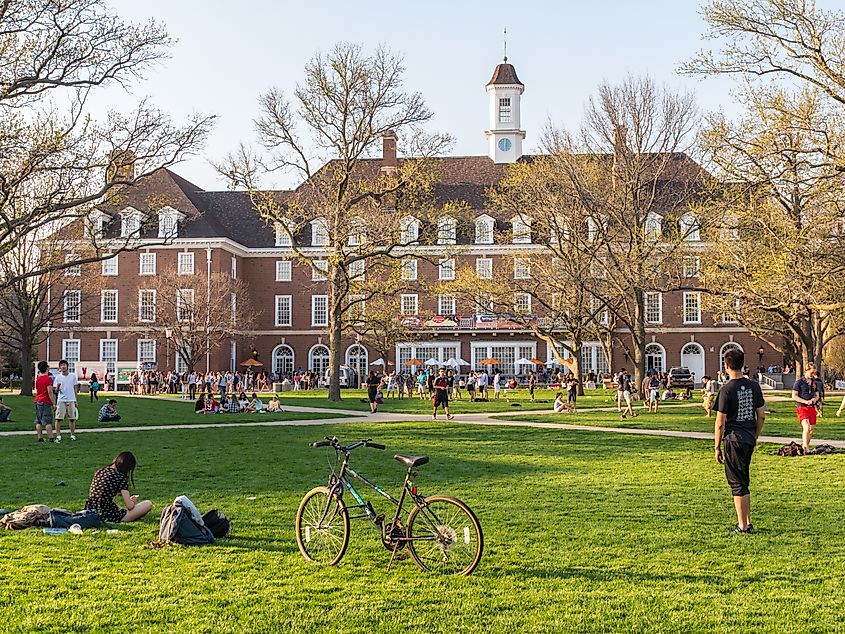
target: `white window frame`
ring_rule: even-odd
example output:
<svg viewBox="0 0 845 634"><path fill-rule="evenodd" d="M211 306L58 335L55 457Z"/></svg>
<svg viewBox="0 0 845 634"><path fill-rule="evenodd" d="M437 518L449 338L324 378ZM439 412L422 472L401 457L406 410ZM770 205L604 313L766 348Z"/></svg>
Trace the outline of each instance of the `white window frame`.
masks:
<svg viewBox="0 0 845 634"><path fill-rule="evenodd" d="M531 279L531 262L530 258L514 258L513 263L513 278L516 280L522 280Z"/></svg>
<svg viewBox="0 0 845 634"><path fill-rule="evenodd" d="M476 274L479 279L493 279L493 262L492 258L476 258Z"/></svg>
<svg viewBox="0 0 845 634"><path fill-rule="evenodd" d="M347 271L350 279L357 281L365 281L365 259L360 259L349 262Z"/></svg>
<svg viewBox="0 0 845 634"><path fill-rule="evenodd" d="M419 314L419 298L417 294L402 294L400 298L400 313L404 316L415 316Z"/></svg>
<svg viewBox="0 0 845 634"><path fill-rule="evenodd" d="M312 275L311 277L312 281L328 281L328 273L329 265L328 260L312 260Z"/></svg>
<svg viewBox="0 0 845 634"><path fill-rule="evenodd" d="M80 323L81 319L81 290L75 289L68 289L63 292L63 322L68 323ZM70 298L75 297L75 300Z"/></svg>
<svg viewBox="0 0 845 634"><path fill-rule="evenodd" d="M700 224L697 218L691 212L687 212L681 217L679 222L682 239L688 242L698 242L701 240L700 231Z"/></svg>
<svg viewBox="0 0 845 634"><path fill-rule="evenodd" d="M75 372L76 364L81 361L81 339L68 338L70 339L62 339L62 356L61 358L68 361L68 367L70 373ZM75 347L75 354L72 354L68 348ZM68 344L74 344L72 346Z"/></svg>
<svg viewBox="0 0 845 634"><path fill-rule="evenodd" d="M438 315L443 316L451 316L457 314L456 301L455 296L450 294L440 294L438 297Z"/></svg>
<svg viewBox="0 0 845 634"><path fill-rule="evenodd" d="M292 243L291 236L287 227L284 223L276 222L274 225L275 238L274 243L276 247L291 247Z"/></svg>
<svg viewBox="0 0 845 634"><path fill-rule="evenodd" d="M66 267L64 270L64 276L73 277L82 276L82 271L81 264L77 264L72 266ZM65 264L80 260L76 254L67 254L65 257Z"/></svg>
<svg viewBox="0 0 845 634"><path fill-rule="evenodd" d="M326 327L329 323L329 299L327 295L311 295L311 323L312 327ZM322 310L324 311L325 315L324 319L320 320L318 318L318 304L323 304Z"/></svg>
<svg viewBox="0 0 845 634"><path fill-rule="evenodd" d="M682 307L683 313L683 322L685 325L690 324L701 324L701 292L699 291L683 292L683 303ZM697 318L690 319L691 316L696 317L689 312L693 307L692 299L695 299L695 306L697 310Z"/></svg>
<svg viewBox="0 0 845 634"><path fill-rule="evenodd" d="M311 222L311 246L316 247L328 247L330 244L330 239L328 225L324 219L317 219L312 221Z"/></svg>
<svg viewBox="0 0 845 634"><path fill-rule="evenodd" d="M157 363L157 341L154 339L137 339L136 349L137 359L138 363L146 362L153 363ZM141 353L145 346L150 346L152 354L144 358Z"/></svg>
<svg viewBox="0 0 845 634"><path fill-rule="evenodd" d="M645 324L663 324L663 294L660 292L646 292L644 295L644 302ZM656 307L650 305L650 301L652 298L656 298ZM656 312L656 318L651 318L654 316L650 316L650 312L653 308Z"/></svg>
<svg viewBox="0 0 845 634"><path fill-rule="evenodd" d="M446 216L438 219L437 228L438 233L437 244L442 245L452 245L456 244L457 227L457 223L456 219L450 216Z"/></svg>
<svg viewBox="0 0 845 634"><path fill-rule="evenodd" d="M417 243L419 240L420 223L418 219L412 216L407 216L402 219L400 229L400 240L403 245L411 245Z"/></svg>
<svg viewBox="0 0 845 634"><path fill-rule="evenodd" d="M500 97L498 100L498 117L499 123L512 123L512 102L511 97Z"/></svg>
<svg viewBox="0 0 845 634"><path fill-rule="evenodd" d="M121 228L120 237L125 238L140 237L142 229L144 216L141 212L130 207L121 214Z"/></svg>
<svg viewBox="0 0 845 634"><path fill-rule="evenodd" d="M644 225L644 230L645 236L648 240L657 241L662 237L662 218L657 214L651 211L647 216Z"/></svg>
<svg viewBox="0 0 845 634"><path fill-rule="evenodd" d="M231 279L237 279L238 275L238 260L237 256L232 255L231 258Z"/></svg>
<svg viewBox="0 0 845 634"><path fill-rule="evenodd" d="M157 265L157 254L154 252L144 252L139 254L139 276L152 276L156 275Z"/></svg>
<svg viewBox="0 0 845 634"><path fill-rule="evenodd" d="M292 279L292 260L277 260L275 263L275 281L280 282L290 282Z"/></svg>
<svg viewBox="0 0 845 634"><path fill-rule="evenodd" d="M117 253L109 257L102 260L101 265L101 276L117 276L119 273L119 259Z"/></svg>
<svg viewBox="0 0 845 634"><path fill-rule="evenodd" d="M99 361L107 363L106 364L107 373L115 374L118 357L118 339L99 339ZM113 356L105 354L105 344L113 344L114 353Z"/></svg>
<svg viewBox="0 0 845 634"><path fill-rule="evenodd" d="M195 254L191 250L186 252L179 252L177 256L177 271L179 275L193 275L195 272Z"/></svg>
<svg viewBox="0 0 845 634"><path fill-rule="evenodd" d="M195 292L193 288L187 289L178 289L176 295L176 301L175 305L176 311L176 320L180 323L190 323L193 318L193 314L195 303Z"/></svg>
<svg viewBox="0 0 845 634"><path fill-rule="evenodd" d="M441 258L438 263L438 280L451 281L455 279L455 258Z"/></svg>
<svg viewBox="0 0 845 634"><path fill-rule="evenodd" d="M513 244L532 244L532 219L520 216L516 216L511 219L512 234L511 239Z"/></svg>
<svg viewBox="0 0 845 634"><path fill-rule="evenodd" d="M402 260L401 265L401 279L405 281L416 281L418 278L418 260L412 258Z"/></svg>
<svg viewBox="0 0 845 634"><path fill-rule="evenodd" d="M156 289L138 289L138 323L155 323L157 315L157 293ZM153 298L148 308L151 312L151 319L144 319L145 309L145 297Z"/></svg>
<svg viewBox="0 0 845 634"><path fill-rule="evenodd" d="M178 237L178 214L171 212L164 212L159 214L158 238L163 239L172 239Z"/></svg>
<svg viewBox="0 0 845 634"><path fill-rule="evenodd" d="M117 323L119 314L119 291L115 289L106 289L101 291L101 300L100 304L101 306L100 319L101 323ZM106 297L108 296L114 298L114 318L107 318L106 311Z"/></svg>
<svg viewBox="0 0 845 634"><path fill-rule="evenodd" d="M493 218L489 216L483 215L475 219L475 231L474 240L475 244L494 244L495 222Z"/></svg>
<svg viewBox="0 0 845 634"><path fill-rule="evenodd" d="M738 315L740 310L740 299L735 297L734 302L734 310L731 312L724 312L721 316L721 323L729 325L734 325L739 323Z"/></svg>
<svg viewBox="0 0 845 634"><path fill-rule="evenodd" d="M701 262L701 258L696 256L685 256L683 259L683 278L696 278L700 277Z"/></svg>
<svg viewBox="0 0 845 634"><path fill-rule="evenodd" d="M276 295L274 301L275 327L290 327L292 324L292 295ZM285 310L287 314L285 319Z"/></svg>
<svg viewBox="0 0 845 634"><path fill-rule="evenodd" d="M531 315L532 299L531 293L519 292L514 294L514 310L517 314L524 315Z"/></svg>

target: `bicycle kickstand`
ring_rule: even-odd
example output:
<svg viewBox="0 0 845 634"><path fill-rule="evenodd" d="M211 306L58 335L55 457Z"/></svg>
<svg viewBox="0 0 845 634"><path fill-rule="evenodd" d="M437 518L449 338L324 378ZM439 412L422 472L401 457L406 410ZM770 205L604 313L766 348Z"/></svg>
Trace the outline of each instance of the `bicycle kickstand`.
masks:
<svg viewBox="0 0 845 634"><path fill-rule="evenodd" d="M398 541L393 547L390 560L388 564L387 571L389 573L391 569L393 563L397 556L400 545Z"/></svg>

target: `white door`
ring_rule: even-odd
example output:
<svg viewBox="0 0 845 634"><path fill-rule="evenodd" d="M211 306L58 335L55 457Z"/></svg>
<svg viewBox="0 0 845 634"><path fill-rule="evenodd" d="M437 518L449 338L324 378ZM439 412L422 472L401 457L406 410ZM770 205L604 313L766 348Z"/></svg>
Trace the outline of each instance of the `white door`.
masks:
<svg viewBox="0 0 845 634"><path fill-rule="evenodd" d="M681 357L681 366L687 367L694 376L696 385L700 385L701 379L705 372L704 350L699 344L693 343L688 343L682 348Z"/></svg>

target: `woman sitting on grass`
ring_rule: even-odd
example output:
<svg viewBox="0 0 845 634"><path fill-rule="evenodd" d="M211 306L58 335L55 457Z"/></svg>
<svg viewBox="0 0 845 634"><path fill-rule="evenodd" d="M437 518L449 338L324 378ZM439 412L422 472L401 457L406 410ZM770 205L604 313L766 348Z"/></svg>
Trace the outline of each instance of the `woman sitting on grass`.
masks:
<svg viewBox="0 0 845 634"><path fill-rule="evenodd" d="M136 459L131 452L126 451L118 454L111 464L96 471L93 478L84 508L95 511L103 522L129 522L137 520L146 515L152 508L152 503L148 500L138 502L138 496L129 494L128 488L129 482L134 488L134 470L136 466ZM113 499L119 492L122 496L126 509L118 508Z"/></svg>
<svg viewBox="0 0 845 634"><path fill-rule="evenodd" d="M238 404L241 412L251 413L255 411L250 402L247 398L245 393L241 392L238 398Z"/></svg>
<svg viewBox="0 0 845 634"><path fill-rule="evenodd" d="M268 412L282 412L281 406L278 395L274 394L270 400L266 408Z"/></svg>
<svg viewBox="0 0 845 634"><path fill-rule="evenodd" d="M566 409L566 404L563 399L563 396L562 392L557 392L553 407L554 413L563 413Z"/></svg>
<svg viewBox="0 0 845 634"><path fill-rule="evenodd" d="M206 403L205 414L213 414L220 413L220 403L214 399L213 395L210 392L205 398Z"/></svg>
<svg viewBox="0 0 845 634"><path fill-rule="evenodd" d="M262 413L266 411L264 404L254 391L253 391L249 405L250 409L248 410L257 413Z"/></svg>
<svg viewBox="0 0 845 634"><path fill-rule="evenodd" d="M204 394L201 394L195 403L195 414L201 414L205 413L206 409L206 400Z"/></svg>

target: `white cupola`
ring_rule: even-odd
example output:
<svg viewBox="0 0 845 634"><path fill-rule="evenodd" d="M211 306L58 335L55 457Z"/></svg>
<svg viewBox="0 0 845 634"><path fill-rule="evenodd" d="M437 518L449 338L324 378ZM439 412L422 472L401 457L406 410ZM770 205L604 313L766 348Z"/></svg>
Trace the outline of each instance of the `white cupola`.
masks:
<svg viewBox="0 0 845 634"><path fill-rule="evenodd" d="M492 77L485 87L489 96L490 128L484 133L488 140L488 155L496 163L512 163L522 156L522 142L526 135L525 131L520 129L520 99L525 87L520 81L513 66L507 62L506 55L503 62L496 66Z"/></svg>

